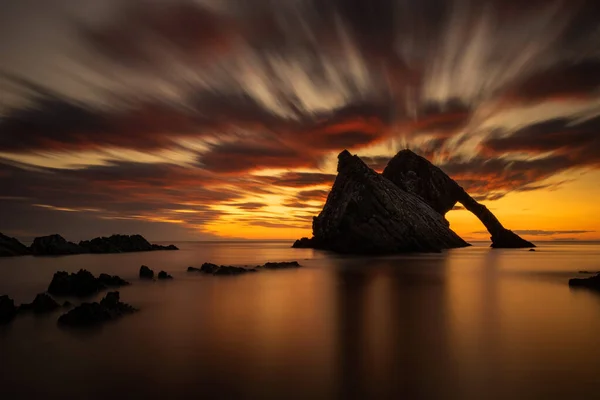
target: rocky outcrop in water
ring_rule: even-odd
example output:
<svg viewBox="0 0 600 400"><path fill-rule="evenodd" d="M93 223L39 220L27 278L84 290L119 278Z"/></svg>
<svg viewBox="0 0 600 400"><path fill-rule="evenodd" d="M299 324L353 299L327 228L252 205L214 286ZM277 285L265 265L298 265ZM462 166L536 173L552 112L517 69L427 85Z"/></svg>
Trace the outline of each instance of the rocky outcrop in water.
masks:
<svg viewBox="0 0 600 400"><path fill-rule="evenodd" d="M210 263L205 263L199 268L189 266L187 269L188 272L198 272L215 275L237 275L252 272L257 272L261 269L276 269L297 268L302 266L296 261L288 261L284 262L270 262L254 267L245 267L221 265Z"/></svg>
<svg viewBox="0 0 600 400"><path fill-rule="evenodd" d="M157 276L158 279L161 280L166 280L173 279L173 277L171 275L164 271L160 271Z"/></svg>
<svg viewBox="0 0 600 400"><path fill-rule="evenodd" d="M159 250L179 250L175 245L164 246L150 243L142 236L138 234L134 235L120 235L116 234L109 237L101 237L90 240L82 241L78 244L87 252L92 253L113 253L136 252Z"/></svg>
<svg viewBox="0 0 600 400"><path fill-rule="evenodd" d="M15 238L9 237L0 233L0 257L17 256L30 254L29 248L20 242Z"/></svg>
<svg viewBox="0 0 600 400"><path fill-rule="evenodd" d="M130 284L117 276L111 276L107 274L101 274L101 278L97 278L90 272L82 269L75 273L70 274L64 271L60 271L55 273L51 282L48 288L48 293L58 296L75 296L82 297L91 295L108 287L117 287Z"/></svg>
<svg viewBox="0 0 600 400"><path fill-rule="evenodd" d="M581 287L600 291L600 272L595 275L590 277L584 278L574 278L569 280L569 286L574 287Z"/></svg>
<svg viewBox="0 0 600 400"><path fill-rule="evenodd" d="M296 268L300 267L300 264L296 261L291 261L287 262L269 262L265 263L262 267L268 269L279 269Z"/></svg>
<svg viewBox="0 0 600 400"><path fill-rule="evenodd" d="M83 303L61 316L58 320L59 325L71 327L89 327L96 326L108 321L118 319L125 315L133 313L138 310L133 307L120 301L120 297L119 292L110 292L99 302L87 303Z"/></svg>
<svg viewBox="0 0 600 400"><path fill-rule="evenodd" d="M28 311L32 311L37 314L41 314L51 312L61 307L52 297L45 293L41 293L37 295L32 303L25 304L21 304L18 309L19 312Z"/></svg>
<svg viewBox="0 0 600 400"><path fill-rule="evenodd" d="M152 270L148 267L144 265L143 264L140 268L139 273L139 277L142 279L153 279L154 277L154 271Z"/></svg>
<svg viewBox="0 0 600 400"><path fill-rule="evenodd" d="M31 245L30 250L33 255L67 255L80 254L86 252L83 248L74 243L68 241L58 234L54 234L48 236L36 237Z"/></svg>
<svg viewBox="0 0 600 400"><path fill-rule="evenodd" d="M402 150L394 157L390 161L384 170L382 175L391 181L401 189L417 196L443 216L452 209L457 202L462 204L466 209L474 214L484 225L491 235L492 247L499 248L519 248L536 247L533 243L526 241L510 230L505 228L487 207L479 203L474 199L459 185L440 169L424 158L409 150Z"/></svg>
<svg viewBox="0 0 600 400"><path fill-rule="evenodd" d="M0 324L5 324L9 322L16 316L17 312L17 308L14 303L14 300L6 295L2 295L0 298Z"/></svg>
<svg viewBox="0 0 600 400"><path fill-rule="evenodd" d="M468 244L449 228L447 222L442 215L427 204L420 198L400 188L389 180L366 166L357 156L352 156L347 150L338 155L338 174L322 211L313 221L313 239L302 239L299 244L309 244L314 248L330 250L341 253L360 254L382 254L406 252L438 252L444 249L468 246Z"/></svg>

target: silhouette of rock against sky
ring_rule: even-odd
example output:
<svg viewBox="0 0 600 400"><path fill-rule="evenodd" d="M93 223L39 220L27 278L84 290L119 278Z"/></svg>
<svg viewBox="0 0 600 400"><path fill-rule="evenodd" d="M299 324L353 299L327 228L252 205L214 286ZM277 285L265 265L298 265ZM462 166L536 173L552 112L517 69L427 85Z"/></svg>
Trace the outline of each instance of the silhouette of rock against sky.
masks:
<svg viewBox="0 0 600 400"><path fill-rule="evenodd" d="M536 247L533 243L525 240L513 232L505 228L487 207L479 203L474 199L459 185L440 169L424 158L409 150L403 150L390 160L382 175L391 181L403 190L418 196L440 214L445 215L458 202L477 217L484 225L491 235L492 247L499 248L515 248Z"/></svg>

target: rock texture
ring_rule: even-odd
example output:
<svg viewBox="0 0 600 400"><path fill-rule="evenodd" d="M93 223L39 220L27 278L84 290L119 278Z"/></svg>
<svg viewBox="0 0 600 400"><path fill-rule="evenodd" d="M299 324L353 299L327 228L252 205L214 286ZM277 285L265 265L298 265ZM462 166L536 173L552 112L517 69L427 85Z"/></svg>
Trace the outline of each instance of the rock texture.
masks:
<svg viewBox="0 0 600 400"><path fill-rule="evenodd" d="M459 185L440 169L422 157L409 150L402 150L394 157L390 161L384 170L382 175L391 181L400 188L419 197L441 215L445 215L458 202L475 215L484 225L491 235L492 247L499 248L519 248L536 247L532 243L523 239L513 232L505 228L487 207L479 203L474 199Z"/></svg>
<svg viewBox="0 0 600 400"><path fill-rule="evenodd" d="M17 308L14 303L13 299L12 299L6 295L2 295L0 298L0 324L5 324L9 322L16 316L17 312Z"/></svg>
<svg viewBox="0 0 600 400"><path fill-rule="evenodd" d="M37 237L35 238L30 248L32 254L37 255L65 255L80 254L86 252L83 248L76 244L68 241L58 234L54 234L49 236Z"/></svg>
<svg viewBox="0 0 600 400"><path fill-rule="evenodd" d="M120 301L120 297L119 292L110 292L99 302L87 303L83 303L61 316L58 320L59 325L71 327L89 327L99 325L105 322L119 318L123 316L138 311L131 306Z"/></svg>
<svg viewBox="0 0 600 400"><path fill-rule="evenodd" d="M584 278L574 278L569 280L569 286L576 287L582 287L586 288L600 291L600 272L595 275L590 277Z"/></svg>
<svg viewBox="0 0 600 400"><path fill-rule="evenodd" d="M469 245L450 229L444 217L418 197L400 188L389 180L366 166L357 156L353 156L346 150L338 155L338 174L323 210L313 221L313 238L309 241L314 248L325 249L343 253L368 254L381 254L407 252L438 252L444 249L468 246Z"/></svg>
<svg viewBox="0 0 600 400"><path fill-rule="evenodd" d="M93 276L89 271L81 269L76 273L69 273L64 271L60 271L55 273L51 282L48 288L48 293L58 296L75 296L82 297L91 295L107 287L116 287L130 284L117 276L111 276L107 274L101 274L99 279Z"/></svg>
<svg viewBox="0 0 600 400"><path fill-rule="evenodd" d="M30 254L29 248L20 242L15 238L9 237L0 233L0 257L17 256Z"/></svg>

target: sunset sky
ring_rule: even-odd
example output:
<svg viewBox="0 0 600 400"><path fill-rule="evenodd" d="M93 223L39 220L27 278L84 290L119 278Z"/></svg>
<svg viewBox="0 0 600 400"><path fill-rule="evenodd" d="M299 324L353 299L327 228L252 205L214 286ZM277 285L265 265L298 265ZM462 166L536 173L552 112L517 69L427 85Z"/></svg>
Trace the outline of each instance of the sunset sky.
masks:
<svg viewBox="0 0 600 400"><path fill-rule="evenodd" d="M140 233L152 240L211 240L227 238L292 239L311 235L312 216L319 213L336 174L337 153L346 148L380 172L394 153L407 147L433 161L496 214L504 225L532 241L559 239L600 240L600 1L497 0L0 0L0 232L25 240L57 232L71 240L121 233ZM489 235L477 219L464 210L452 210L447 216L453 229L466 240L488 239Z"/></svg>

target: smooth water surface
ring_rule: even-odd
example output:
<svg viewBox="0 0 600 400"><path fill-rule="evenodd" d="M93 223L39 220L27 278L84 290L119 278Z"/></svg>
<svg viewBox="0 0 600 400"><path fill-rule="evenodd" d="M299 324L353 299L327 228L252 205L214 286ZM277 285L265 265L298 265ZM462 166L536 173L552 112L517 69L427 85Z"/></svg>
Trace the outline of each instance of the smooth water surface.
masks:
<svg viewBox="0 0 600 400"><path fill-rule="evenodd" d="M55 323L62 310L46 316L21 315L8 326L0 327L0 398L188 398L446 398L498 399L600 398L600 293L570 289L566 282L580 270L600 271L600 244L541 243L536 253L523 250L491 250L483 244L438 254L369 258L342 257L308 249L291 249L288 242L177 243L181 251L56 257L25 257L0 259L0 294L8 294L18 302L30 302L37 293L45 290L55 271L85 268L92 272L117 274L134 284L121 289L121 299L142 311L90 331L60 330ZM187 266L199 266L204 262L239 265L298 259L303 268L234 276L207 276L186 272ZM142 282L136 277L141 264L171 273L175 279L167 282Z"/></svg>

